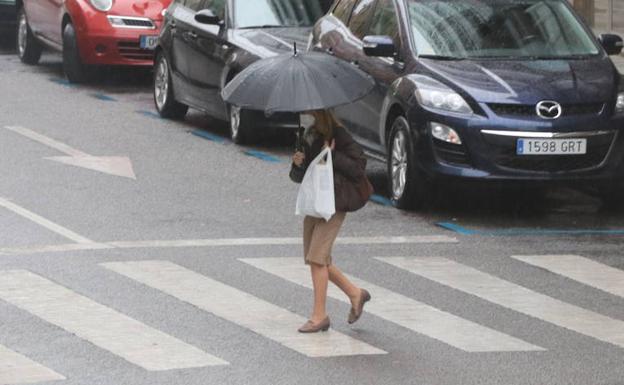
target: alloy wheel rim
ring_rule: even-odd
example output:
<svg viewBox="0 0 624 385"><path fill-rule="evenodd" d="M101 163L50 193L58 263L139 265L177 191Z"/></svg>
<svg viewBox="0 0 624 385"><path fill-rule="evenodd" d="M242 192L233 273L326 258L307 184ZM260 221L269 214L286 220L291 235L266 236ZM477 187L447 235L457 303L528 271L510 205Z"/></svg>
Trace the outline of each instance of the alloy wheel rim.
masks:
<svg viewBox="0 0 624 385"><path fill-rule="evenodd" d="M26 18L24 14L22 14L19 21L18 40L18 48L20 56L23 56L25 52L26 48L26 43L27 39L28 29Z"/></svg>
<svg viewBox="0 0 624 385"><path fill-rule="evenodd" d="M168 92L169 82L168 75L169 77L168 67L165 57L159 63L156 75L155 86L155 90L156 102L159 109L163 108L167 101L167 96Z"/></svg>
<svg viewBox="0 0 624 385"><path fill-rule="evenodd" d="M231 106L230 109L230 121L231 135L232 139L236 139L238 135L240 124L240 107L235 106Z"/></svg>
<svg viewBox="0 0 624 385"><path fill-rule="evenodd" d="M396 135L393 141L391 156L391 167L392 191L394 199L400 199L402 196L405 190L407 175L407 151L404 131L399 131Z"/></svg>

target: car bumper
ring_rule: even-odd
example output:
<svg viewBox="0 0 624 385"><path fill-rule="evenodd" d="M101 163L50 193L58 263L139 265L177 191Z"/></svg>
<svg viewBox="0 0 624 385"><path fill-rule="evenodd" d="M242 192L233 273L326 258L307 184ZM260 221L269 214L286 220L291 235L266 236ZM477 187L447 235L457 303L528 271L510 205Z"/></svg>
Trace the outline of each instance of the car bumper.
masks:
<svg viewBox="0 0 624 385"><path fill-rule="evenodd" d="M78 36L79 47L82 59L85 64L94 65L150 66L153 66L154 55L154 51L140 48L140 36L158 36L160 28L160 23L158 22L155 29L143 29L115 28L110 25L104 15L98 15L97 23L87 20L79 31Z"/></svg>
<svg viewBox="0 0 624 385"><path fill-rule="evenodd" d="M426 173L435 178L458 178L472 180L564 182L603 181L624 180L624 116L614 117L604 111L609 109L603 106L601 113L561 118L557 122L528 117L500 117L486 110L487 116L475 116L468 118L440 115L429 111L417 110L411 113L409 119L412 128L418 131L416 147L417 158L419 165ZM536 133L550 133L570 138L585 138L587 142L587 153L583 155L516 155L517 139L528 137ZM450 144L432 137L429 127L429 122L437 122L453 128L459 135L462 141L461 145Z"/></svg>

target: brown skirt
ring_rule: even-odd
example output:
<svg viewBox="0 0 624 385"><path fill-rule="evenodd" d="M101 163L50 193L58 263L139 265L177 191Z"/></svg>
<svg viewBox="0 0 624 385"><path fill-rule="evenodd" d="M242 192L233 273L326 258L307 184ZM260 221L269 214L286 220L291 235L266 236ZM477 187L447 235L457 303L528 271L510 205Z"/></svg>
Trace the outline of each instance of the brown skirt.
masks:
<svg viewBox="0 0 624 385"><path fill-rule="evenodd" d="M332 256L331 256L333 245L337 237L346 216L346 212L337 212L328 222L323 219L306 216L304 220L303 233L304 253L305 263L308 264L314 263L315 264L327 266L332 264Z"/></svg>

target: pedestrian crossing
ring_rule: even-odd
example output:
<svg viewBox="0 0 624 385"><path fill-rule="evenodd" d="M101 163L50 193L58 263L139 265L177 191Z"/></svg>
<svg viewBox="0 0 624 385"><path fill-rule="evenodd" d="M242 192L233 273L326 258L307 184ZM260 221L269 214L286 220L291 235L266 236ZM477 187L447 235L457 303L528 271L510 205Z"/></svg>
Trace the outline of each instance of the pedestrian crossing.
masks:
<svg viewBox="0 0 624 385"><path fill-rule="evenodd" d="M42 382L47 381L64 380L65 377L46 367L16 352L11 350L0 344L0 384L24 384Z"/></svg>
<svg viewBox="0 0 624 385"><path fill-rule="evenodd" d="M307 320L304 316L230 285L216 277L205 275L169 261L155 260L105 262L94 268L108 270L116 280L128 280L143 285L146 290L154 290L222 319L240 329L240 333L250 332L275 344L276 348L310 359L329 357L351 358L362 356L382 360L393 353L392 348L383 342L384 328L377 326L374 340L369 334L350 331L345 324L324 334L298 334L295 329ZM220 356L218 349L205 341L183 341L89 298L87 293L78 293L58 283L27 270L0 270L0 301L21 310L146 371L164 371L197 368L226 367L242 364L229 362ZM600 314L546 295L456 261L440 257L377 257L362 262L391 270L396 269L408 273L420 282L446 286L495 305L493 311L501 307L624 349L624 321ZM540 346L539 341L529 341L474 321L389 289L350 274L352 281L372 292L373 300L366 307L367 319L378 324L393 324L466 354L483 353L535 354L548 351L548 346ZM624 297L624 271L579 256L567 255L517 256L508 257L516 268L531 269L536 266L544 270L542 280L548 280L550 272L566 278L581 289L588 287L596 288L609 295ZM0 385L55 381L62 383L66 376L62 369L37 360L0 340L0 370ZM245 258L233 261L232 269L248 269L259 278L282 282L285 288L292 284L298 285L310 293L311 285L308 267L298 258L271 258ZM330 286L329 297L349 304L343 293ZM311 302L311 295L307 294L300 299ZM132 292L123 292L124 296L132 296ZM418 345L408 349L419 350Z"/></svg>

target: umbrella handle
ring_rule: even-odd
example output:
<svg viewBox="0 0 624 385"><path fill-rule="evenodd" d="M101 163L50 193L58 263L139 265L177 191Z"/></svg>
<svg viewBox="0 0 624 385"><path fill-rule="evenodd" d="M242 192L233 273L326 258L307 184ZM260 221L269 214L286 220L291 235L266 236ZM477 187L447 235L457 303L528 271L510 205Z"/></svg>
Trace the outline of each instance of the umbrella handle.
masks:
<svg viewBox="0 0 624 385"><path fill-rule="evenodd" d="M301 116L299 113L299 121L297 133L296 146L296 151L300 152L304 152L303 145L303 137L304 131L302 126L301 125Z"/></svg>

